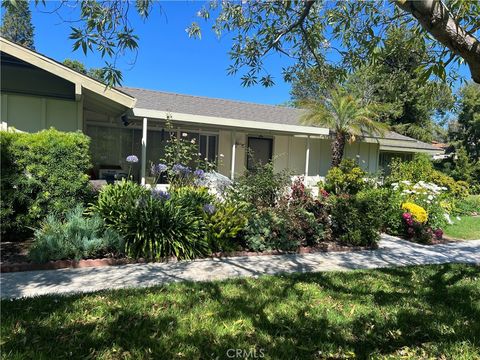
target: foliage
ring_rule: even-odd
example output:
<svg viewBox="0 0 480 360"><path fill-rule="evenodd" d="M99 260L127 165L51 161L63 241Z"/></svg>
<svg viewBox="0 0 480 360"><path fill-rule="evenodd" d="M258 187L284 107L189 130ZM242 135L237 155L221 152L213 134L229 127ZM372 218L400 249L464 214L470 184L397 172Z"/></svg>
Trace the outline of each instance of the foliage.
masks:
<svg viewBox="0 0 480 360"><path fill-rule="evenodd" d="M425 225L425 223L420 222L413 218L412 214L406 211L402 216L405 226L405 232L404 234L407 238L416 242L427 244L431 242L433 238L434 234L431 227ZM437 230L438 238L442 237L443 233L441 230Z"/></svg>
<svg viewBox="0 0 480 360"><path fill-rule="evenodd" d="M134 257L144 257L150 259L163 259L174 256L180 259L191 259L209 253L208 245L205 239L205 228L202 217L196 207L202 196L197 196L190 200L186 198L193 195L193 191L186 190L170 198L160 196L133 182L124 180L120 183L105 186L101 191L98 197L98 202L92 206L91 212L99 214L110 228L115 229L125 238L127 255Z"/></svg>
<svg viewBox="0 0 480 360"><path fill-rule="evenodd" d="M320 101L307 99L301 105L308 110L303 117L302 122L312 125L318 125L327 127L335 133L335 139L332 143L332 167L338 166L343 157L344 147L347 140L350 144L355 141L357 137L364 134L373 135L383 134L388 128L386 125L375 120L377 115L373 105L362 104L360 100L347 93L343 88L336 88L330 92L329 96L323 97Z"/></svg>
<svg viewBox="0 0 480 360"><path fill-rule="evenodd" d="M103 220L97 215L90 218L83 215L84 210L82 206L78 206L65 214L64 218L57 215L49 214L41 224L39 229L35 230L35 241L29 253L29 257L36 262L45 262L50 260L73 259L77 260L85 258L102 256L111 253L118 254L123 252L124 248L124 242L120 235L115 231L111 229L105 229Z"/></svg>
<svg viewBox="0 0 480 360"><path fill-rule="evenodd" d="M441 187L446 187L448 191L452 196L459 197L463 197L468 195L468 184L461 182L457 182L451 177L437 170L435 170L430 160L427 156L417 153L412 161L403 162L399 159L394 159L390 165L390 174L386 180L386 184L399 183L403 181L407 181L414 184L420 182L433 183Z"/></svg>
<svg viewBox="0 0 480 360"><path fill-rule="evenodd" d="M2 2L2 6L4 10L2 21L2 25L0 29L0 33L2 37L15 43L21 45L30 49L35 50L34 41L34 27L31 18L30 3L26 0L7 0Z"/></svg>
<svg viewBox="0 0 480 360"><path fill-rule="evenodd" d="M449 134L451 139L460 143L466 150L468 155L473 162L477 162L480 157L480 85L478 84L470 83L463 86L460 91L460 97L458 120L457 125L453 131Z"/></svg>
<svg viewBox="0 0 480 360"><path fill-rule="evenodd" d="M376 189L371 189L360 192L354 196L346 194L329 197L329 210L331 217L331 225L333 237L341 243L354 246L375 246L380 238L380 230L383 225L383 218L384 214L383 207L377 205L381 204L384 194Z"/></svg>
<svg viewBox="0 0 480 360"><path fill-rule="evenodd" d="M206 225L209 244L212 251L229 251L238 250L241 244L241 234L244 230L247 224L247 204L239 204L228 202L216 202L211 213L204 211L204 220Z"/></svg>
<svg viewBox="0 0 480 360"><path fill-rule="evenodd" d="M49 213L62 213L70 209L90 196L90 189L86 173L91 166L89 148L89 138L81 133L65 133L52 129L31 134L1 131L1 191L2 195L1 210L2 235L13 236L18 236L28 230L28 227L36 227L39 221Z"/></svg>
<svg viewBox="0 0 480 360"><path fill-rule="evenodd" d="M103 83L104 83L103 71L99 68L92 68L86 69L84 64L78 60L66 59L63 61L63 65L65 65L70 68L80 73L88 76L94 79Z"/></svg>
<svg viewBox="0 0 480 360"><path fill-rule="evenodd" d="M278 201L283 194L290 182L290 178L289 173L285 170L278 173L274 173L274 167L273 162L268 162L270 163L257 165L254 170L247 170L244 175L236 180L230 194L235 201L246 202L253 205L255 207L273 207Z"/></svg>
<svg viewBox="0 0 480 360"><path fill-rule="evenodd" d="M348 159L343 159L338 167L332 167L327 173L325 180L324 188L327 192L331 192L335 194L347 193L350 194L355 194L367 186L365 179L367 175L356 163L354 160Z"/></svg>
<svg viewBox="0 0 480 360"><path fill-rule="evenodd" d="M396 131L420 140L430 142L437 132L442 131L437 124L439 118L445 115L445 112L452 109L454 102L451 89L442 81L431 79L425 79L417 69L429 60L426 44L407 27L390 28L382 47L377 49L375 60L362 66L346 76L332 71L325 67L314 67L298 70L293 77L291 95L296 105L300 106L305 99L316 99L324 97L334 86L343 85L349 93L359 99L365 104L370 104L375 107L375 111L378 115L378 120L389 125ZM431 121L434 115L437 121Z"/></svg>
<svg viewBox="0 0 480 360"><path fill-rule="evenodd" d="M472 195L465 198L460 199L455 202L452 211L454 215L469 215L480 214L480 195Z"/></svg>
<svg viewBox="0 0 480 360"><path fill-rule="evenodd" d="M179 206L195 213L199 215L203 215L203 209L205 205L209 204L213 204L215 200L215 196L209 193L208 188L202 187L185 186L178 188L173 189L170 193L170 200Z"/></svg>
<svg viewBox="0 0 480 360"><path fill-rule="evenodd" d="M411 214L414 220L422 224L426 223L428 219L428 215L425 209L420 206L410 202L406 202L402 204L402 209L407 212Z"/></svg>

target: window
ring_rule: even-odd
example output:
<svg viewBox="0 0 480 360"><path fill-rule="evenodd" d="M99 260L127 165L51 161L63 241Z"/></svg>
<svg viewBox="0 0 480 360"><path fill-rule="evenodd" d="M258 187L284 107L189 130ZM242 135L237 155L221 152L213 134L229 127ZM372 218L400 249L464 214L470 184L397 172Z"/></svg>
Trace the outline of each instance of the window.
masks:
<svg viewBox="0 0 480 360"><path fill-rule="evenodd" d="M248 137L247 169L252 170L259 165L264 165L271 161L272 157L273 143L273 139L269 138L253 137Z"/></svg>
<svg viewBox="0 0 480 360"><path fill-rule="evenodd" d="M217 152L217 135L212 135L200 134L199 149L202 159L207 159L209 162L214 163L216 162Z"/></svg>
<svg viewBox="0 0 480 360"><path fill-rule="evenodd" d="M393 159L397 158L401 160L402 161L411 161L412 159L412 154L410 153L405 153L385 152L380 152L379 157L379 168L382 169L385 175L389 175L390 174L390 170L389 166Z"/></svg>

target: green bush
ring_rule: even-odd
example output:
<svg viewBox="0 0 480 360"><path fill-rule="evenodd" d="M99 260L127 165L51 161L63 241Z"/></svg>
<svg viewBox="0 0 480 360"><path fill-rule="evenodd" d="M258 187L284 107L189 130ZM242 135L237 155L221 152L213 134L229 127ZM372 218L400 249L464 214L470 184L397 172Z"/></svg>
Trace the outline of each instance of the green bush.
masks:
<svg viewBox="0 0 480 360"><path fill-rule="evenodd" d="M355 196L344 194L337 196L331 196L329 199L330 204L331 226L333 237L341 243L353 246L375 246L378 242L380 238L380 229L382 228L384 220L384 206L380 206L384 200L385 193L377 189L373 189L360 192Z"/></svg>
<svg viewBox="0 0 480 360"><path fill-rule="evenodd" d="M203 208L205 205L214 203L216 197L208 192L208 188L204 187L185 186L185 187L174 188L170 193L172 202L179 206L195 213L199 215L203 215Z"/></svg>
<svg viewBox="0 0 480 360"><path fill-rule="evenodd" d="M452 214L462 216L475 214L480 214L480 195L471 195L471 196L455 201L453 208Z"/></svg>
<svg viewBox="0 0 480 360"><path fill-rule="evenodd" d="M35 240L29 253L29 257L36 262L45 262L50 260L73 259L78 260L84 258L103 256L109 253L119 254L123 252L124 248L124 242L121 236L114 230L105 228L103 220L97 215L90 218L83 216L83 207L77 206L76 208L67 212L64 219L52 214L48 215L41 225L39 229L35 230Z"/></svg>
<svg viewBox="0 0 480 360"><path fill-rule="evenodd" d="M211 211L204 211L204 219L207 229L207 235L210 247L213 251L230 251L239 250L241 247L241 235L247 224L247 204L226 202L217 202L211 209Z"/></svg>
<svg viewBox="0 0 480 360"><path fill-rule="evenodd" d="M272 162L267 164L258 166L253 170L248 171L234 183L234 185L229 196L236 201L246 202L258 207L274 207L290 183L290 176L288 172L284 171L277 173L274 172L274 167Z"/></svg>
<svg viewBox="0 0 480 360"><path fill-rule="evenodd" d="M37 227L40 221L50 213L62 213L85 201L90 195L91 191L86 173L91 166L89 150L89 138L80 132L72 133L59 132L53 128L36 133L21 133L2 131L0 135L1 161L1 209L2 237L24 236L32 228Z"/></svg>
<svg viewBox="0 0 480 360"><path fill-rule="evenodd" d="M185 202L186 197L178 196L162 196L130 181L122 181L122 182L104 187L100 192L97 203L92 206L90 211L102 217L107 225L116 230L125 238L127 255L137 258L142 257L150 259L163 259L174 255L179 259L192 259L209 253L208 244L206 240L206 231L203 219L196 207Z"/></svg>
<svg viewBox="0 0 480 360"><path fill-rule="evenodd" d="M348 159L343 159L338 167L331 168L328 172L325 179L325 184L321 183L319 187L323 186L326 191L330 193L337 194L347 193L348 194L355 194L366 187L368 184L365 180L367 174L358 166L354 160Z"/></svg>

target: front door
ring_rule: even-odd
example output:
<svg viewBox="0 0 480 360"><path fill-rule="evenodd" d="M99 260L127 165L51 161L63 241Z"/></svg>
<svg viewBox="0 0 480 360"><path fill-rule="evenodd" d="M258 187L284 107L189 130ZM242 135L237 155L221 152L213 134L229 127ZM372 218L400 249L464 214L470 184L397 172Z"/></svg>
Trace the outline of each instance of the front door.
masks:
<svg viewBox="0 0 480 360"><path fill-rule="evenodd" d="M269 138L257 137L248 137L247 170L254 170L257 166L266 164L272 160L273 143L273 139Z"/></svg>

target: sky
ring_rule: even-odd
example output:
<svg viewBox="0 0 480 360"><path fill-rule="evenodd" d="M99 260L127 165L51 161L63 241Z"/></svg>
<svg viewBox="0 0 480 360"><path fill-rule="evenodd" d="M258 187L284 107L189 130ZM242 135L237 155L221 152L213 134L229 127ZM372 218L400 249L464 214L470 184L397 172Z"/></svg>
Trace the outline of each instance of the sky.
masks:
<svg viewBox="0 0 480 360"><path fill-rule="evenodd" d="M230 63L228 54L232 41L227 34L219 40L211 29L211 21L207 23L195 16L203 3L199 1L161 1L161 8L157 5L147 21L143 22L138 16L132 16L131 20L137 34L140 38L137 57L127 56L118 63L123 75L123 85L127 86L194 95L229 99L269 104L283 104L289 100L290 85L282 80L281 67L292 63L289 59L276 54L269 56L265 62L266 68L274 76L275 86L267 88L260 85L249 87L241 87L240 75L228 76L226 70ZM104 62L98 54L89 52L86 57L81 50L72 51L73 40L68 39L71 23L64 20L72 20L78 17L78 8L64 7L61 13L64 19L47 11L55 8L58 2L47 0L47 7L31 5L33 23L35 27L35 46L37 51L62 62L65 58L76 59L83 62L87 68L104 66ZM193 21L198 21L202 28L202 40L188 38L185 28ZM465 78L470 79L468 70L465 66L459 71ZM455 91L461 83L454 84ZM136 15L134 10L131 15Z"/></svg>
<svg viewBox="0 0 480 360"><path fill-rule="evenodd" d="M226 69L230 63L228 52L232 41L227 37L218 39L211 29L211 23L199 22L202 27L202 40L188 38L185 28L193 21L200 21L195 15L203 3L194 1L184 2L170 2L166 1L162 3L162 14L157 6L145 24L139 18L132 18L136 33L140 37L138 54L135 61L134 56L128 56L119 63L123 78L123 85L127 86L202 96L222 98L269 104L280 104L289 100L290 85L284 82L281 77L281 66L290 62L286 57L270 56L267 62L268 70L275 78L276 85L267 89L260 85L246 88L241 86L240 76L227 76ZM100 56L90 53L85 57L82 51L72 51L72 40L68 39L71 24L64 21L55 14L46 13L43 7L32 6L32 20L35 27L35 50L59 61L69 58L80 60L88 67L102 67L104 63ZM62 15L67 19L74 19L76 10L63 10ZM49 1L48 8L52 8L54 3Z"/></svg>

